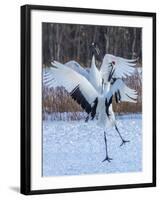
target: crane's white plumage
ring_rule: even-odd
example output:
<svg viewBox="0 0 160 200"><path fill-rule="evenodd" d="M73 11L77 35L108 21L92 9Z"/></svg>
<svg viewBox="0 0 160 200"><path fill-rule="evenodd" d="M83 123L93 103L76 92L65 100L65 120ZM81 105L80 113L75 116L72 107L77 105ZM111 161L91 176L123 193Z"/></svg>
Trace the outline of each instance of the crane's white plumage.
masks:
<svg viewBox="0 0 160 200"><path fill-rule="evenodd" d="M137 96L137 92L135 90L131 89L125 85L123 81L121 79L117 79L113 85L111 86L110 91L106 93L107 100L109 101L112 96L117 92L119 91L120 97L122 102L129 102L136 103L137 101L136 102Z"/></svg>
<svg viewBox="0 0 160 200"><path fill-rule="evenodd" d="M91 84L85 77L68 67L56 61L55 60L52 64L54 67L47 69L47 73L44 77L44 84L49 87L62 86L70 93L77 87L78 87L81 92L90 105L92 103L98 95L97 91L94 88Z"/></svg>
<svg viewBox="0 0 160 200"><path fill-rule="evenodd" d="M89 78L89 74L88 69L90 68L83 67L77 62L73 60L69 61L66 63L64 65L70 68L83 76L88 80Z"/></svg>
<svg viewBox="0 0 160 200"><path fill-rule="evenodd" d="M109 54L106 54L103 59L102 64L100 70L101 75L105 81L105 83L108 79L111 69L113 65L114 74L113 72L113 78L127 78L125 77L130 76L134 73L135 69L136 68L133 68L136 64L135 65L136 59L131 59L133 60L126 59Z"/></svg>
<svg viewBox="0 0 160 200"><path fill-rule="evenodd" d="M95 60L95 56L93 55L92 59L91 66L89 74L89 79L88 79L89 81L94 87L98 92L102 92L102 78L100 73L96 66Z"/></svg>

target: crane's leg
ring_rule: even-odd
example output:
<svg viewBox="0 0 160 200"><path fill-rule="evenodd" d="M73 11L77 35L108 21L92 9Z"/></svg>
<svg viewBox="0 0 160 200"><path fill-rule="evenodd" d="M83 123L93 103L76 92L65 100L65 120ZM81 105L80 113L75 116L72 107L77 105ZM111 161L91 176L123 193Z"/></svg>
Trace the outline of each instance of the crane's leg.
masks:
<svg viewBox="0 0 160 200"><path fill-rule="evenodd" d="M131 141L128 140L124 140L124 139L118 129L116 124L115 123L115 128L119 135L122 141L121 145L119 146L122 146L126 143Z"/></svg>
<svg viewBox="0 0 160 200"><path fill-rule="evenodd" d="M104 160L102 162L106 161L111 162L112 158L111 159L108 155L107 142L106 136L106 132L104 130L104 136L105 146L106 152L106 156Z"/></svg>
<svg viewBox="0 0 160 200"><path fill-rule="evenodd" d="M88 115L85 120L85 122L88 122L89 118L89 115Z"/></svg>

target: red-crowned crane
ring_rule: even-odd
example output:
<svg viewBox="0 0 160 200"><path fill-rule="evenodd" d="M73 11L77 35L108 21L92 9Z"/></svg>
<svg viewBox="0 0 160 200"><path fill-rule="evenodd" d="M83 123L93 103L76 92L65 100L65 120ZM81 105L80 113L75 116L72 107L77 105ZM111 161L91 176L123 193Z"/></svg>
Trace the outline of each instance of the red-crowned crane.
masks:
<svg viewBox="0 0 160 200"><path fill-rule="evenodd" d="M65 65L79 73L85 77L99 93L103 93L104 89L106 92L110 90L110 86L114 83L115 80L125 78L128 76L130 76L135 72L135 68L133 68L136 64L137 59L127 59L109 54L105 54L104 57L95 43L92 43L91 48L92 54L92 58L91 67L86 69L87 68L83 68L80 64L75 61L70 61L66 63L65 64ZM109 110L109 120L112 126L114 126L116 131L117 131L122 141L121 146L127 142L129 142L128 140L124 140L117 126L116 120L115 119L115 115L112 107L112 103L111 103L108 110ZM97 70L95 59L95 55L98 55L102 60L103 58L102 64L99 71L98 68ZM121 97L119 92L118 90L115 94L115 99L117 103L121 103ZM85 121L87 122L89 118L93 119L90 112Z"/></svg>
<svg viewBox="0 0 160 200"><path fill-rule="evenodd" d="M69 64L62 64L59 62L55 61L52 63L52 67L46 69L44 73L43 80L45 85L49 87L62 86L67 90L72 98L90 115L93 120L97 114L98 116L98 125L103 127L104 133L104 137L106 153L105 159L103 161L107 161L109 162L113 159L109 158L107 145L106 130L107 121L113 120L112 124L113 123L120 136L122 140L122 144L126 142L122 137L118 130L114 120L110 118L114 114L111 106L112 104L112 99L113 95L118 95L118 99L123 102L124 101L135 103L136 101L137 95L136 91L127 87L121 79L115 80L113 84L110 84L111 78L118 74L122 76L124 74L130 74L131 69L129 72L122 67L121 71L118 67L121 66L112 66L116 63L109 63L109 67L102 64L100 71L96 68L95 62L95 58L93 55L92 60L91 69L87 72L78 71L75 67L71 67L71 63ZM124 60L124 63L130 63L130 61ZM108 78L104 77L108 74ZM110 66L111 70L108 70ZM128 65L128 70L130 67Z"/></svg>

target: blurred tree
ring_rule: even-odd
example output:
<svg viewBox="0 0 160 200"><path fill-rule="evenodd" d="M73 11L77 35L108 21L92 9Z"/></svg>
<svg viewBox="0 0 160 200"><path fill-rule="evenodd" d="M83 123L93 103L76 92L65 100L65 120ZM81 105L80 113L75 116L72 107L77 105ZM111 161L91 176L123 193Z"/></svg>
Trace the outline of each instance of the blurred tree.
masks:
<svg viewBox="0 0 160 200"><path fill-rule="evenodd" d="M142 50L142 32L141 28L125 27L102 26L88 25L65 24L49 23L42 23L42 38L43 66L50 65L50 62L54 59L64 63L70 60L75 60L79 62L84 66L89 66L91 57L90 54L90 46L92 42L96 42L103 54L107 53L116 55L117 56L121 56L127 58L132 58L139 57L139 61L141 62Z"/></svg>

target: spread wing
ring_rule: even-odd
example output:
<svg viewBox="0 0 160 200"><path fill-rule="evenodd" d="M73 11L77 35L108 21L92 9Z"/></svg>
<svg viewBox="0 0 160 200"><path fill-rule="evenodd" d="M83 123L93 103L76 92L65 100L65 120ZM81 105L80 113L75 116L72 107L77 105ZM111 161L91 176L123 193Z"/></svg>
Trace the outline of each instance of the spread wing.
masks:
<svg viewBox="0 0 160 200"><path fill-rule="evenodd" d="M107 102L109 102L113 95L117 96L119 102L120 101L125 102L129 102L136 103L137 101L136 102L137 96L137 92L135 90L128 87L126 85L121 79L117 79L111 87L109 92L106 94Z"/></svg>
<svg viewBox="0 0 160 200"><path fill-rule="evenodd" d="M70 68L83 76L88 80L89 80L89 74L88 69L90 68L84 68L77 62L73 60L70 61L64 64L66 66Z"/></svg>
<svg viewBox="0 0 160 200"><path fill-rule="evenodd" d="M130 76L134 73L135 69L134 66L136 66L136 63L137 59L131 59L131 60L120 57L116 57L116 56L110 54L106 54L103 59L102 64L100 70L101 75L103 79L107 81L110 73L112 69L113 74L112 77L115 78L127 78L125 77Z"/></svg>
<svg viewBox="0 0 160 200"><path fill-rule="evenodd" d="M54 66L46 69L44 69L43 76L43 84L47 87L51 88L52 87L63 86L70 94L73 99L79 104L80 104L83 109L88 113L90 113L94 102L98 95L97 91L94 88L86 78L72 69L56 61L55 61L51 64Z"/></svg>

